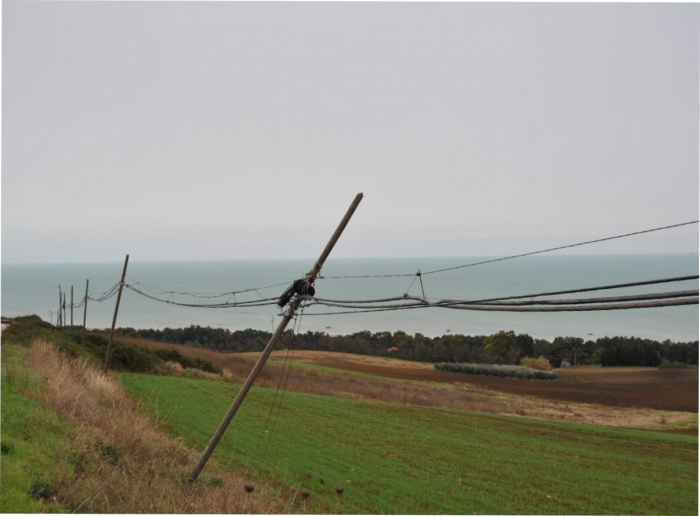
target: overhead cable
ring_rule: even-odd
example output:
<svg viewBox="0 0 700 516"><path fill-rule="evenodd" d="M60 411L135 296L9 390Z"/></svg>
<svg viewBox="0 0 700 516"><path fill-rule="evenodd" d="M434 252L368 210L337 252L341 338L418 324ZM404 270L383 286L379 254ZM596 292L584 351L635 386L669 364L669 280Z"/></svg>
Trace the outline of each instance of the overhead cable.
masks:
<svg viewBox="0 0 700 516"><path fill-rule="evenodd" d="M351 309L343 312L308 313L308 315L332 315L351 313L362 313L378 311L424 308L448 308L499 311L579 311L643 308L662 306L673 306L697 303L698 290L690 290L660 293L637 294L628 296L616 296L578 299L544 300L536 301L532 299L539 297L625 288L664 283L697 280L699 276L694 275L635 282L565 290L476 300L457 300L451 299L432 301L422 298L406 295L398 297L369 300L331 300L320 298L305 298L306 306L320 305L331 307ZM524 299L528 301L515 301Z"/></svg>
<svg viewBox="0 0 700 516"><path fill-rule="evenodd" d="M246 307L276 305L276 298L267 298L259 300L246 301L205 304L189 303L183 303L168 299L162 299L142 291L134 285L124 284L124 287L144 297L163 303L186 307L199 308L227 308Z"/></svg>
<svg viewBox="0 0 700 516"><path fill-rule="evenodd" d="M239 290L215 293L209 292L185 292L161 289L161 288L148 285L138 281L130 275L126 275L133 281L133 284L137 284L155 294L172 294L181 295L199 298L211 299L230 296L245 293L276 287L289 284L287 282L280 283L258 287L253 287Z"/></svg>
<svg viewBox="0 0 700 516"><path fill-rule="evenodd" d="M692 221L634 232L608 237L572 244L556 247L525 253L492 259L461 265L428 271L420 273L422 276L469 267L529 256L570 248L622 238L648 233L680 227L695 224L697 224L700 220ZM418 273L406 273L404 274L383 274L361 275L327 276L319 276L319 279L350 279L373 278L403 277L418 276Z"/></svg>
<svg viewBox="0 0 700 516"><path fill-rule="evenodd" d="M613 289L627 288L657 284L695 280L699 279L700 275L689 275L684 276L658 279L624 283L581 288L557 291L544 292L503 297L490 298L473 300L453 300L445 299L434 302L434 304L448 305L451 304L463 304L467 303L472 304L521 299L588 292ZM379 303L393 302L408 299L417 299L422 300L425 298L413 298L405 294L401 296L386 298L359 300L336 300L320 298L313 298L312 304L322 304L330 306L329 302L337 306L341 304L345 305Z"/></svg>
<svg viewBox="0 0 700 516"><path fill-rule="evenodd" d="M635 232L609 237L602 238L579 243L562 246L526 253L515 255L463 265L434 270L422 273L423 275L432 274L468 267L501 261L528 256L580 246L632 236L658 231L684 226L692 224L698 224L699 220L687 222Z"/></svg>

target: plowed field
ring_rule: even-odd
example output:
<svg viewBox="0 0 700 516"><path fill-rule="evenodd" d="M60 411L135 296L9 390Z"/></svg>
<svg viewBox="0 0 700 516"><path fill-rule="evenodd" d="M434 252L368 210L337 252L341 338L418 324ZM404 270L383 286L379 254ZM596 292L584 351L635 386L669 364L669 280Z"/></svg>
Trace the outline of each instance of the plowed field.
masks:
<svg viewBox="0 0 700 516"><path fill-rule="evenodd" d="M546 399L580 403L597 403L601 405L645 408L698 413L698 369L606 368L574 368L557 370L560 379L553 381L528 381L436 371L431 364L412 362L387 358L325 352L295 351L295 360L348 371L400 379L431 382L454 383L467 383L486 389L526 396L533 396Z"/></svg>

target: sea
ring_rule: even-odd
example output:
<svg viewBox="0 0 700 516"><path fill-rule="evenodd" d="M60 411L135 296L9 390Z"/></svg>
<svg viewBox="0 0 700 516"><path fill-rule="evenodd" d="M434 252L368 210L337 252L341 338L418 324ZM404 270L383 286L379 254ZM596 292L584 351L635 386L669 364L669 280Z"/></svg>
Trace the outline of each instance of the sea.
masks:
<svg viewBox="0 0 700 516"><path fill-rule="evenodd" d="M540 255L462 267L498 257L328 259L316 284L316 298L345 300L377 299L404 295L424 296L428 299L484 299L619 284L698 274L698 254L622 255ZM171 303L208 304L278 297L295 279L302 278L314 264L314 259L270 260L142 262L130 259L125 282L153 297L149 298L124 288L117 316L117 327L164 329L196 325L240 330L249 328L271 331L280 322L280 310L276 305L239 308L186 307ZM337 309L312 305L299 314L290 329L339 335L365 331L400 331L432 337L448 334L489 335L504 329L550 340L560 335L594 340L605 336L627 336L683 342L698 340L698 305L591 312L523 313L470 311L439 308L339 314ZM1 291L2 316L9 317L33 314L56 324L60 287L70 305L71 291L75 306L83 299L89 279L89 297L99 299L120 281L123 263L35 264L2 264ZM100 302L89 300L86 308L73 308L72 323L81 326L85 315L88 328L111 327L117 295ZM623 295L698 289L698 280L551 297L557 299ZM461 267L446 272L429 272L453 267ZM72 322L70 308L65 321ZM419 269L423 274L419 279L415 274Z"/></svg>

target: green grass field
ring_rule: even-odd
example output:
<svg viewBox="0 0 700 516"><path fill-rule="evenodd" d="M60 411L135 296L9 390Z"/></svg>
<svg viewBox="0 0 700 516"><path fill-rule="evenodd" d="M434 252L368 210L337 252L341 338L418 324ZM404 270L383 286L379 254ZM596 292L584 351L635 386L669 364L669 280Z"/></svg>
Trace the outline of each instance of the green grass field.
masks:
<svg viewBox="0 0 700 516"><path fill-rule="evenodd" d="M0 487L0 513L17 513L62 512L61 508L52 502L50 478L68 462L65 442L70 440L72 436L70 425L54 412L35 400L23 394L23 390L36 388L37 380L20 365L20 356L24 350L16 347L4 348L2 368L2 445ZM47 498L48 502L39 502L41 497Z"/></svg>
<svg viewBox="0 0 700 516"><path fill-rule="evenodd" d="M253 388L213 455L222 466L247 473L252 480L273 484L277 482L312 492L305 506L298 499L291 512L391 513L608 514L698 514L698 437L617 429L488 414L370 402L285 392L280 412L276 411L283 396L273 389ZM147 405L170 430L201 452L239 389L238 384L172 377L125 374L121 377L131 392L147 401ZM339 497L334 488L340 484L346 489Z"/></svg>

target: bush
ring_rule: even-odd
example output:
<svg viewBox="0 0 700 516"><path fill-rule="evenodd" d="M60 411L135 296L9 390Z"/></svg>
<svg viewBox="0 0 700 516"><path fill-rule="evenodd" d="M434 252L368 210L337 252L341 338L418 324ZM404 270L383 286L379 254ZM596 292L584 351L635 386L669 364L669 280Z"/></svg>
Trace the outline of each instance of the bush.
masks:
<svg viewBox="0 0 700 516"><path fill-rule="evenodd" d="M543 356L538 357L540 358L534 359L536 358L527 357L521 358L520 365L527 368L545 371L548 371L552 369L552 366L549 360Z"/></svg>

